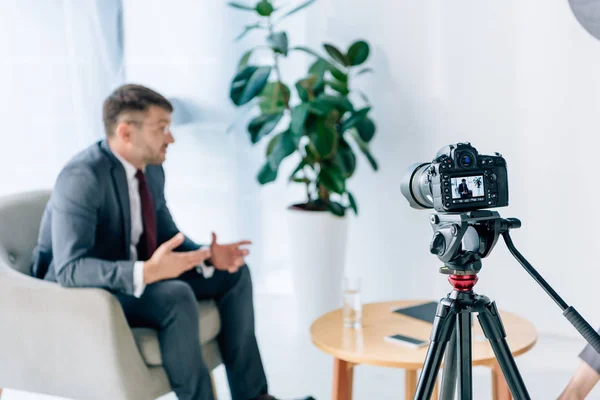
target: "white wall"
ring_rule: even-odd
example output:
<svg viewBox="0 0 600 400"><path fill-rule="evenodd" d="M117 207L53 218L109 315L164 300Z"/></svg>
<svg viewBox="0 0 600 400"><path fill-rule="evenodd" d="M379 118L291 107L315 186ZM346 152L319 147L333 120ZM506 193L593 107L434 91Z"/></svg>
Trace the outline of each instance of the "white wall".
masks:
<svg viewBox="0 0 600 400"><path fill-rule="evenodd" d="M519 217L524 225L512 235L518 248L567 301L576 307L595 326L600 326L600 314L595 303L600 278L599 251L595 229L598 219L593 210L600 191L595 184L597 173L595 158L598 141L600 94L600 42L592 37L575 21L567 1L455 1L451 2L373 1L367 6L361 0L325 0L317 4L322 14L312 22L311 41L315 44L325 40L339 42L344 47L357 37L364 37L373 45L372 64L377 72L367 82L367 89L372 98L379 132L373 144L375 156L381 161L381 172L373 174L363 165L351 184L362 206L361 216L352 225L349 269L361 271L366 281L365 297L367 301L398 297L441 297L450 287L436 271L441 263L427 251L431 235L426 212L410 209L400 193L399 184L406 167L413 162L431 159L440 146L457 141L469 141L483 153L501 152L508 161L511 205L498 211L505 217ZM485 261L477 289L495 299L501 308L518 313L532 320L541 331L578 336L555 305L510 255L502 241ZM576 179L577 193L562 195L564 183Z"/></svg>

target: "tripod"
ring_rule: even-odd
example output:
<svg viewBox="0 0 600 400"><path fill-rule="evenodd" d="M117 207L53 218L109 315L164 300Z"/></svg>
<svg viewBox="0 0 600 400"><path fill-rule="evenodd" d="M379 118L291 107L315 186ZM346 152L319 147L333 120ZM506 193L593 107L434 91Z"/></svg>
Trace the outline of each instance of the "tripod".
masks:
<svg viewBox="0 0 600 400"><path fill-rule="evenodd" d="M520 220L514 218L504 219L495 211L480 210L467 213L439 215L432 215L430 221L435 232L429 250L445 263L439 272L449 275L449 281L453 287L453 291L439 302L430 338L430 344L419 379L414 400L430 400L445 351L445 362L440 395L441 400L453 399L457 383L459 400L472 400L472 365L471 328L472 314L476 312L484 334L489 341L513 397L518 400L530 400L529 394L506 341L506 335L496 304L487 297L476 293L472 290L478 279L477 274L482 268L481 259L490 254L501 234L511 253L534 279L561 308L565 316L591 345L600 353L600 337L578 312L573 307L568 306L517 250L511 240L509 230L521 226Z"/></svg>

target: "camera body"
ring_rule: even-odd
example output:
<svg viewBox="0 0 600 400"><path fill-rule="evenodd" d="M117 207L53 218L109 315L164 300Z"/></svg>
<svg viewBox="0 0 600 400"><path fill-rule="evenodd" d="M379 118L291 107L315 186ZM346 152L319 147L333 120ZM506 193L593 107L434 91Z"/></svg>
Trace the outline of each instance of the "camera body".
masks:
<svg viewBox="0 0 600 400"><path fill-rule="evenodd" d="M439 151L430 166L428 172L434 209L439 212L460 212L488 208L508 206L508 185L506 161L498 152L493 155L482 155L469 143L458 143L446 146Z"/></svg>

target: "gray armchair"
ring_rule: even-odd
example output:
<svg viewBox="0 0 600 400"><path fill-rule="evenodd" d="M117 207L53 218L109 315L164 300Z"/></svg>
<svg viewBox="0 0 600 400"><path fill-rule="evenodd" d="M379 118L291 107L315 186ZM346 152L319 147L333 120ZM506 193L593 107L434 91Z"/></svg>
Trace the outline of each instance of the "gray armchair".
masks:
<svg viewBox="0 0 600 400"><path fill-rule="evenodd" d="M90 288L66 288L54 283L30 277L31 254L36 243L42 213L50 195L50 191L35 191L0 198L0 387L77 399L118 399L145 400L154 399L172 391L163 366L156 331L148 328L129 328L120 305L114 296L105 290ZM206 363L211 370L221 363L221 356L215 339L220 330L220 320L218 311L213 301L199 302L200 324L200 338Z"/></svg>

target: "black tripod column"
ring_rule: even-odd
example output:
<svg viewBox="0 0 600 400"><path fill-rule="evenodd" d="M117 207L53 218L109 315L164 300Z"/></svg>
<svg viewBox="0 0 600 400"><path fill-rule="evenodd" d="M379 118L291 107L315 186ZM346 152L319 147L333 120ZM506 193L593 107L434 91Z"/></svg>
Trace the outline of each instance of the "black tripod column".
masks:
<svg viewBox="0 0 600 400"><path fill-rule="evenodd" d="M435 385L440 367L446 347L452 335L453 330L456 325L456 314L454 301L448 298L444 298L440 302L437 309L430 339L430 343L422 371L421 372L414 398L416 400L430 399Z"/></svg>
<svg viewBox="0 0 600 400"><path fill-rule="evenodd" d="M458 388L459 398L462 400L471 400L473 396L472 393L472 360L471 337L471 314L467 311L462 311L457 316L457 332L459 333L457 342L458 346L458 368L459 378L458 382L459 386Z"/></svg>
<svg viewBox="0 0 600 400"><path fill-rule="evenodd" d="M457 336L456 329L454 329L448 346L445 354L441 388L439 396L439 400L453 400L456 386L456 369L457 359L456 355L457 343Z"/></svg>
<svg viewBox="0 0 600 400"><path fill-rule="evenodd" d="M531 400L515 362L509 347L506 341L506 334L495 303L491 301L485 296L479 296L481 301L487 303L480 312L479 310L478 318L485 336L489 341L506 380L512 395L515 399L524 400Z"/></svg>

